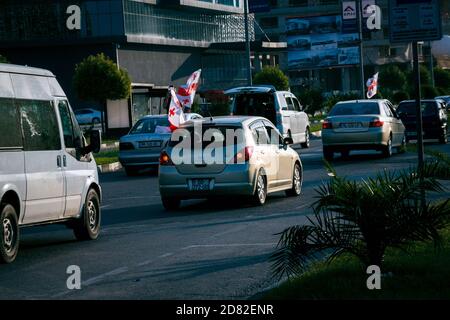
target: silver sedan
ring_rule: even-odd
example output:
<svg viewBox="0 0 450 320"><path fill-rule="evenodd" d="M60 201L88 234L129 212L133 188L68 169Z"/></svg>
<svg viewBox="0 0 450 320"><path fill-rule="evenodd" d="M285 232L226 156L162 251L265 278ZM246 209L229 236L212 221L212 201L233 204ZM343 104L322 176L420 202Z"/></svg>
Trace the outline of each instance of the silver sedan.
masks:
<svg viewBox="0 0 450 320"><path fill-rule="evenodd" d="M374 150L381 151L387 157L391 156L393 152L393 148L397 147L400 151L404 150L406 142L405 135L405 127L391 104L388 100L355 100L353 101L346 101L337 103L331 110L328 116L323 122L322 127L323 156L327 160L332 160L334 152L339 152L343 156L347 156L351 150Z"/></svg>
<svg viewBox="0 0 450 320"><path fill-rule="evenodd" d="M302 164L297 152L287 145L292 143L292 139L288 137L284 139L270 121L262 117L240 116L220 117L208 118L190 122L174 132L166 149L161 152L159 174L159 187L163 205L168 210L179 208L181 200L196 198L206 198L218 196L248 196L257 206L265 203L267 194L284 190L288 196L296 196L300 195L303 178Z"/></svg>
<svg viewBox="0 0 450 320"><path fill-rule="evenodd" d="M142 169L152 167L158 168L159 163L159 158L161 151L166 145L170 138L171 134L167 115L148 115L137 121L128 134L120 138L119 147L119 161L124 168L127 175L131 176L135 175ZM202 116L196 113L185 113L186 120L189 120L202 118Z"/></svg>

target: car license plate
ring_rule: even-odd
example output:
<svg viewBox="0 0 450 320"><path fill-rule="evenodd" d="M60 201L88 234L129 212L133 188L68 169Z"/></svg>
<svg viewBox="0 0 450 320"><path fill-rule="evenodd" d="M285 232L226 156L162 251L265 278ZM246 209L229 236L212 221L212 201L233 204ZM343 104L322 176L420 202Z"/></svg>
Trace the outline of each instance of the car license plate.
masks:
<svg viewBox="0 0 450 320"><path fill-rule="evenodd" d="M360 128L362 127L362 123L360 122L354 122L350 123L341 123L340 126L342 128Z"/></svg>
<svg viewBox="0 0 450 320"><path fill-rule="evenodd" d="M208 191L212 189L212 179L189 179L188 181L189 189L192 191Z"/></svg>
<svg viewBox="0 0 450 320"><path fill-rule="evenodd" d="M139 148L145 148L160 147L161 145L161 141L140 141L139 144Z"/></svg>

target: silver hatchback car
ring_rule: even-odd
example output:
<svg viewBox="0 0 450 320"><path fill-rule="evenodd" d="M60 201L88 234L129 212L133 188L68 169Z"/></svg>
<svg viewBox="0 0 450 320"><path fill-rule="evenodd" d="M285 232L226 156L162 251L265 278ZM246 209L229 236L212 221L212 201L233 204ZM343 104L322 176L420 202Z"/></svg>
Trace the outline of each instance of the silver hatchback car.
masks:
<svg viewBox="0 0 450 320"><path fill-rule="evenodd" d="M166 145L170 138L171 132L167 115L148 115L137 121L128 134L120 138L119 149L119 161L124 168L127 175L131 176L135 175L142 169L152 167L158 168L159 162L159 158L161 151ZM202 116L196 113L185 113L186 120L189 120L202 118Z"/></svg>
<svg viewBox="0 0 450 320"><path fill-rule="evenodd" d="M288 146L293 140L288 137L283 139L279 132L270 121L262 117L242 116L228 116L197 120L186 124L174 132L166 149L161 153L159 173L159 187L163 205L167 210L179 208L181 200L196 198L207 198L216 196L237 195L248 196L257 206L265 203L267 194L279 191L285 191L288 196L296 196L300 195L303 178L302 164L297 152Z"/></svg>
<svg viewBox="0 0 450 320"><path fill-rule="evenodd" d="M405 134L405 127L393 107L389 100L359 100L339 102L332 108L328 116L323 122L322 127L323 156L327 160L332 160L334 152L339 152L344 157L348 155L351 150L373 150L382 151L383 155L387 157L392 156L394 146L403 152L406 143Z"/></svg>

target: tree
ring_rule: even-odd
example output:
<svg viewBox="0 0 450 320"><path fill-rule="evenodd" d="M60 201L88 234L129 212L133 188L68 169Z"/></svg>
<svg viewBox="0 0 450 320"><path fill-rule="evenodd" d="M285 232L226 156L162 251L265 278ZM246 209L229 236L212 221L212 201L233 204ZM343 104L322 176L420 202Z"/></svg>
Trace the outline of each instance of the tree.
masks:
<svg viewBox="0 0 450 320"><path fill-rule="evenodd" d="M421 203L422 192L443 192L443 186L435 179L448 179L450 175L450 161L447 156L442 154L426 162L423 171L416 168L400 171L385 172L359 182L337 176L334 170L328 165L331 181L317 189L318 199L313 205L315 217L309 219L310 224L291 227L283 231L276 251L271 257L273 272L276 277L290 276L303 273L310 261L321 259L326 253L328 262L343 254L349 254L357 257L365 266L374 265L382 267L385 251L389 248L400 248L406 250L413 241L433 241L437 247L442 241L439 231L448 226L450 214L450 199L437 203Z"/></svg>
<svg viewBox="0 0 450 320"><path fill-rule="evenodd" d="M102 106L104 112L106 108L106 100L113 100L126 99L130 96L131 90L131 81L128 74L125 70L119 68L111 59L101 53L94 56L92 55L88 57L80 63L76 65L73 80L73 84L76 92L80 100L95 102ZM102 119L102 125L104 125L104 119Z"/></svg>
<svg viewBox="0 0 450 320"><path fill-rule="evenodd" d="M7 58L1 55L0 56L0 63L8 63L10 62L6 59Z"/></svg>
<svg viewBox="0 0 450 320"><path fill-rule="evenodd" d="M300 100L301 104L305 107L305 111L310 114L314 115L316 113L315 112L319 111L323 108L324 98L322 94L322 91L318 89L305 89L300 93L296 94L296 95Z"/></svg>
<svg viewBox="0 0 450 320"><path fill-rule="evenodd" d="M444 91L450 91L450 70L446 70L441 68L434 68L435 86L440 89Z"/></svg>
<svg viewBox="0 0 450 320"><path fill-rule="evenodd" d="M386 93L389 95L396 91L401 91L405 89L406 81L406 76L404 72L396 65L389 65L385 67L380 71L379 80L379 86L381 91Z"/></svg>
<svg viewBox="0 0 450 320"><path fill-rule="evenodd" d="M253 80L253 84L266 85L272 85L278 90L289 90L289 80L287 76L277 67L264 67L263 70L256 74Z"/></svg>

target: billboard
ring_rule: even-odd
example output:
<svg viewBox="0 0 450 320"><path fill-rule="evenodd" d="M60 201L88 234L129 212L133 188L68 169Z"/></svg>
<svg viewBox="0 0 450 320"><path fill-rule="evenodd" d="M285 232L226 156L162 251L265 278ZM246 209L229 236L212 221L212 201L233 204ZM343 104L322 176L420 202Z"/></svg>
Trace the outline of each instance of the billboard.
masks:
<svg viewBox="0 0 450 320"><path fill-rule="evenodd" d="M288 49L288 66L289 70L303 70L339 66L354 65L359 63L359 36L354 28L343 28L344 24L340 15L332 15L328 16L324 16L293 18L286 19L286 29Z"/></svg>

